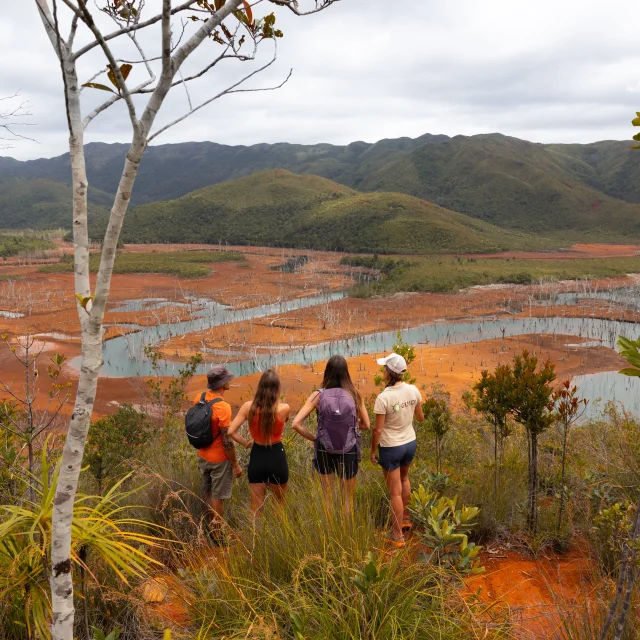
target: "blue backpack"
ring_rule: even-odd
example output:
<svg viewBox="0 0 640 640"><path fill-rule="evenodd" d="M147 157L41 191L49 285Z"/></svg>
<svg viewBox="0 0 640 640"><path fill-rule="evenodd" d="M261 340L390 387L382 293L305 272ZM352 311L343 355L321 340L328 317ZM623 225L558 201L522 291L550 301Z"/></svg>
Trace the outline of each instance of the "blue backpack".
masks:
<svg viewBox="0 0 640 640"><path fill-rule="evenodd" d="M318 420L317 443L321 444L328 453L337 454L344 454L357 447L359 460L361 455L360 436L357 427L357 409L353 398L349 392L341 388L321 389L318 407Z"/></svg>

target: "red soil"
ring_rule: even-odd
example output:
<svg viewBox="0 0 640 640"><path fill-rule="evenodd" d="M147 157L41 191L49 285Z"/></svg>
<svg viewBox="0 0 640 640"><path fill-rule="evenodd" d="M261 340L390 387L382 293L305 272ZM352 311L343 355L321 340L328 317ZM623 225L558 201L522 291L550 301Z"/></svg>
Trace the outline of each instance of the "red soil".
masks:
<svg viewBox="0 0 640 640"><path fill-rule="evenodd" d="M595 565L578 547L568 553L560 555L552 553L538 559L529 558L514 551L498 548L481 551L482 564L486 567L486 572L467 580L467 597L477 593L480 602L488 606L479 611L489 619L500 613L507 612L518 637L529 640L544 640L554 637L562 629L559 611L574 608L586 607L593 598Z"/></svg>

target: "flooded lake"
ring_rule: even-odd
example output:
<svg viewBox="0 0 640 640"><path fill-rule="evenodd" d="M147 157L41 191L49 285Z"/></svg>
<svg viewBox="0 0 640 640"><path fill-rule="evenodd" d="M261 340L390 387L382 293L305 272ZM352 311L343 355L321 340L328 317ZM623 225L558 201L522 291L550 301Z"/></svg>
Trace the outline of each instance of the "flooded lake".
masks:
<svg viewBox="0 0 640 640"><path fill-rule="evenodd" d="M429 345L439 347L522 335L541 334L540 351L544 352L545 342L556 336L574 336L587 342L567 341L566 348L597 346L615 347L618 335L636 338L639 331L635 323L592 318L534 317L522 318L480 319L476 321L450 322L433 322L400 331L402 339L409 344L417 346ZM103 350L104 363L101 375L109 377L149 376L154 374L151 364L144 356L144 346L154 344L162 340L222 325L329 303L344 298L343 292L302 298L240 310L235 310L208 299L195 299L188 304L195 307L189 321L146 327L128 324L128 328L138 328L137 332L106 341ZM324 360L335 354L351 357L369 354L376 355L389 352L396 340L397 331L386 331L303 347L282 346L235 361L229 361L239 353L231 350L204 351L205 361L199 368L199 373L205 373L213 362L223 362L237 376L252 374L272 366L292 364L305 365ZM626 408L640 415L640 381L622 376L616 372L607 371L574 378L582 396L589 399L588 417L599 414L607 401L621 402ZM170 304L167 299L129 300L113 311L128 311L156 308ZM158 374L173 377L185 363L163 359L159 364ZM627 292L610 298L630 300L633 294ZM570 303L567 296L561 294L562 305ZM79 367L78 357L70 365ZM596 292L599 297L612 292ZM638 290L634 288L633 295L638 295Z"/></svg>

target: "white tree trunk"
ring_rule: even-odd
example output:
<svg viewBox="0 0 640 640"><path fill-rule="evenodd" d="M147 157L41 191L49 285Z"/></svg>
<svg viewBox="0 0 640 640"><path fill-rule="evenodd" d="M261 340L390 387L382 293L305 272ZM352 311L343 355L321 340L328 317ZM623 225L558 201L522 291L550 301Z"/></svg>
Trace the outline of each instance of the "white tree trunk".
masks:
<svg viewBox="0 0 640 640"><path fill-rule="evenodd" d="M89 313L78 305L82 328L82 360L76 401L65 443L54 505L52 528L52 566L51 581L53 618L52 623L52 640L73 640L74 612L71 553L71 536L74 500L77 488L85 445L96 395L99 374L102 363L102 331L104 312L109 292L118 240L141 158L145 148L144 138L137 133L126 158L125 166L111 212L108 226L103 245L102 258L97 280L94 302ZM84 147L71 144L72 157L74 200L74 241L76 245L76 287L86 279L88 291L88 250L84 253L80 244L87 237L86 175L84 181L80 177L84 170Z"/></svg>
<svg viewBox="0 0 640 640"><path fill-rule="evenodd" d="M177 72L185 60L221 22L241 5L243 0L230 0L199 27L194 35L171 56L171 1L163 0L162 28L163 40L163 69L161 77L139 121L121 76L115 69L132 119L133 136L110 216L104 240L93 302L85 308L78 303L82 342L82 358L76 400L65 442L53 509L50 587L52 594L52 640L73 640L74 608L71 553L73 510L85 445L96 395L99 374L102 363L102 331L105 308L108 298L119 237L149 133ZM61 63L64 85L64 94L70 135L69 142L72 172L74 259L74 292L85 298L91 294L89 271L89 245L87 201L88 182L86 174L80 92L74 57L59 34L56 14L50 12L47 0L35 0L51 43ZM94 34L113 66L115 62L101 34L95 29ZM68 44L72 48L72 36ZM93 30L91 23L85 23Z"/></svg>
<svg viewBox="0 0 640 640"><path fill-rule="evenodd" d="M74 618L71 552L71 537L74 501L97 384L97 380L101 362L101 341L93 336L89 325L87 312L78 304L82 338L82 365L74 410L71 418L63 452L52 517L51 575L50 579L52 595L52 635L55 640L73 640L73 628ZM84 296L90 294L87 212L87 196L88 184L85 164L82 120L80 106L80 89L74 63L67 58L62 61L66 90L66 96L70 135L69 141L72 171L74 255L74 291Z"/></svg>

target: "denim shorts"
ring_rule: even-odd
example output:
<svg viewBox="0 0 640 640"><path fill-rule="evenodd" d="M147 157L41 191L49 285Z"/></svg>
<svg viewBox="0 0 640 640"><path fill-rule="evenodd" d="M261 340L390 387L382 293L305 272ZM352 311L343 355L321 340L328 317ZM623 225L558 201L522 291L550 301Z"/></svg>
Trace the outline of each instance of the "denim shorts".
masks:
<svg viewBox="0 0 640 640"><path fill-rule="evenodd" d="M409 466L415 456L417 444L417 439L405 444L392 447L385 447L379 446L379 462L383 469L387 471L393 471L401 467Z"/></svg>

